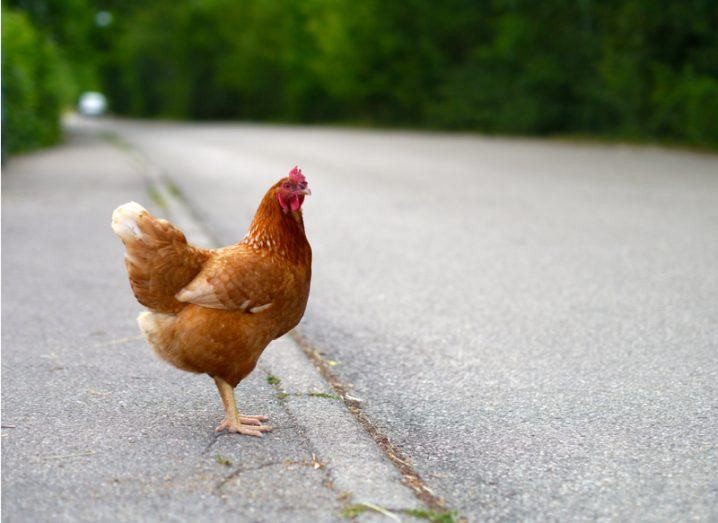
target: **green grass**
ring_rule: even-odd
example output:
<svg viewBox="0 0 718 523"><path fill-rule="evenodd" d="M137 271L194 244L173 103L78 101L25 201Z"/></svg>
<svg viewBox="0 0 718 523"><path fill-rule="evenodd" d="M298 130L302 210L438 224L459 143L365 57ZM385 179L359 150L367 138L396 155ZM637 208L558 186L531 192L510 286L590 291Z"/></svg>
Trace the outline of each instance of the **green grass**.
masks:
<svg viewBox="0 0 718 523"><path fill-rule="evenodd" d="M455 511L440 512L421 509L410 509L402 511L406 514L419 519L424 519L434 523L457 523L457 516Z"/></svg>
<svg viewBox="0 0 718 523"><path fill-rule="evenodd" d="M271 385L277 385L281 383L281 379L275 376L270 374L266 378L267 383Z"/></svg>
<svg viewBox="0 0 718 523"><path fill-rule="evenodd" d="M365 505L361 504L354 504L356 505L351 505L345 508L342 512L342 516L346 518L354 518L371 509Z"/></svg>
<svg viewBox="0 0 718 523"><path fill-rule="evenodd" d="M341 514L346 518L355 518L369 510L382 514L396 521L401 521L397 515L385 508L371 503L360 503L345 507Z"/></svg>
<svg viewBox="0 0 718 523"><path fill-rule="evenodd" d="M426 520L432 523L458 523L456 511L449 511L441 512L423 509L408 509L400 511L403 513L414 518ZM345 507L342 513L343 517L351 519L355 518L368 511L374 511L396 519L395 514L384 508L370 503L359 503Z"/></svg>

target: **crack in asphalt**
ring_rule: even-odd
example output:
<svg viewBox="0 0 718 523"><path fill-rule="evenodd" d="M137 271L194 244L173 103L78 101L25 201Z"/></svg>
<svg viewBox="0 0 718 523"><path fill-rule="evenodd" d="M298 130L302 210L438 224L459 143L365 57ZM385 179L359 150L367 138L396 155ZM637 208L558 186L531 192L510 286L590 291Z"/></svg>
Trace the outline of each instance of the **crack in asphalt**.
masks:
<svg viewBox="0 0 718 523"><path fill-rule="evenodd" d="M293 340L297 343L325 380L341 398L345 405L384 454L394 465L399 471L402 477L402 482L412 490L416 496L432 510L449 511L445 501L433 492L410 463L409 458L397 447L379 429L368 417L357 400L348 394L348 387L340 381L331 369L330 365L321 355L319 351L308 339L296 329L289 333Z"/></svg>
<svg viewBox="0 0 718 523"><path fill-rule="evenodd" d="M250 467L239 467L226 476L216 485L215 489L221 496L221 491L224 486L230 481L240 476L242 473L254 471L263 469L271 466L284 465L285 463L281 461L272 461Z"/></svg>

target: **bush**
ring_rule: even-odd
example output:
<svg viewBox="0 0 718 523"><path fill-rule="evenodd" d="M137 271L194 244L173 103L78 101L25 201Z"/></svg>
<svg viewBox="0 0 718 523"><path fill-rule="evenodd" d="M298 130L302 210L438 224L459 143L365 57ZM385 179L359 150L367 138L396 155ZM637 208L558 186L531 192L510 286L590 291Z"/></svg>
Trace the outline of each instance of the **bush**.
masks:
<svg viewBox="0 0 718 523"><path fill-rule="evenodd" d="M655 87L650 101L655 108L651 123L651 129L655 135L666 138L679 139L693 144L718 146L718 80L705 75L700 75L689 69L678 74L663 67L657 67L655 73Z"/></svg>
<svg viewBox="0 0 718 523"><path fill-rule="evenodd" d="M595 135L631 139L659 139L718 147L718 11L714 0L580 0L488 0L484 2L465 0L383 2L379 0L306 0L288 3L271 0L230 0L114 2L99 0L6 0L11 8L3 21L5 126L11 150L25 149L57 140L59 110L67 94L78 95L65 84L72 77L80 88L105 91L115 112L134 116L188 119L241 119L302 122L325 121L473 130L498 133ZM100 27L94 22L98 10L111 9L112 24ZM11 10L22 7L24 16Z"/></svg>
<svg viewBox="0 0 718 523"><path fill-rule="evenodd" d="M55 45L36 30L24 13L2 7L2 128L3 152L11 153L28 150L56 143L60 137L60 118L63 105L70 95L69 77L65 66Z"/></svg>
<svg viewBox="0 0 718 523"><path fill-rule="evenodd" d="M103 74L105 88L117 112L134 115L198 119L252 119L298 121L337 121L527 134L587 134L632 139L655 138L717 146L718 104L718 38L712 22L718 13L710 0L618 0L570 2L566 0L491 0L480 4L467 0L383 2L379 0L307 0L286 5L269 0L178 2L155 0L118 7L117 24L108 43L107 68Z"/></svg>

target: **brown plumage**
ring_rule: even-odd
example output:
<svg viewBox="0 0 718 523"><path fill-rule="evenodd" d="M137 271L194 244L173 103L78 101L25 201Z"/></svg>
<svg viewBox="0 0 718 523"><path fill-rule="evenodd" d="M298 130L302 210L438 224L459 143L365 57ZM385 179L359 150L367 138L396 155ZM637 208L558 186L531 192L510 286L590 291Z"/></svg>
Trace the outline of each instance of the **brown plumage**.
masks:
<svg viewBox="0 0 718 523"><path fill-rule="evenodd" d="M112 228L126 246L125 259L132 289L138 301L149 309L138 317L140 328L157 355L182 370L208 374L214 378L226 410L226 417L217 429L258 436L271 428L260 424L268 418L261 416L241 416L236 411L233 388L253 370L262 352L271 341L286 333L299 323L307 304L311 274L311 249L305 235L301 207L305 195L310 194L306 180L296 167L266 193L256 213L248 234L240 243L217 250L201 249L188 244L182 232L166 221L155 218L134 201L117 208L113 214Z"/></svg>

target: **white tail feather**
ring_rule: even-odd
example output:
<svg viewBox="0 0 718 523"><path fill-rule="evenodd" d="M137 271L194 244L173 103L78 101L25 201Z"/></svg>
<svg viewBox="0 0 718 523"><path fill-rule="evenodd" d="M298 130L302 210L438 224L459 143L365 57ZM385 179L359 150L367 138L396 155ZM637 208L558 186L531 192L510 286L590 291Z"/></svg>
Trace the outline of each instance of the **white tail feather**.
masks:
<svg viewBox="0 0 718 523"><path fill-rule="evenodd" d="M138 240L142 240L142 233L136 221L143 213L148 214L147 210L137 203L133 201L120 206L116 208L112 215L112 229L123 241Z"/></svg>

